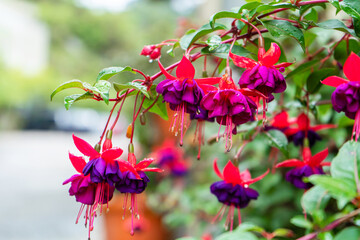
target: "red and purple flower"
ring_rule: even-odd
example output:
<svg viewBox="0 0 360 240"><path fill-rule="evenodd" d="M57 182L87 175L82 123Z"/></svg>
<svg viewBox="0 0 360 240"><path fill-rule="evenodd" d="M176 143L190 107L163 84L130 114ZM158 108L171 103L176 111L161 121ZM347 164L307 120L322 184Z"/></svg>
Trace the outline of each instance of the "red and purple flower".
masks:
<svg viewBox="0 0 360 240"><path fill-rule="evenodd" d="M265 177L268 174L269 170L262 175L256 178L252 179L249 171L247 170L240 172L238 168L230 161L226 165L224 168L223 173L221 173L217 165L216 158L214 164L214 172L224 181L219 181L212 184L210 188L212 194L213 194L217 197L218 201L224 204L215 217L213 221L215 221L220 215L220 221L227 209L229 209L225 225L227 228L230 223L230 232L233 228L233 221L235 208L238 208L238 212L239 226L241 222L240 208L243 208L247 206L251 200L256 200L259 194L256 190L249 188L249 185L258 181Z"/></svg>
<svg viewBox="0 0 360 240"><path fill-rule="evenodd" d="M260 48L258 54L258 63L252 59L236 55L230 52L229 56L231 57L235 65L242 68L246 68L239 81L240 87L244 87L257 90L263 94L267 97L266 101L269 102L274 99L272 93L279 93L284 92L286 88L286 84L285 79L281 73L284 69L292 64L287 62L275 65L279 60L281 53L280 47L276 43L272 43L270 48L265 54L265 49Z"/></svg>
<svg viewBox="0 0 360 240"><path fill-rule="evenodd" d="M306 183L303 181L303 177L308 177L315 174L325 174L322 168L324 166L330 166L331 162L322 162L328 155L328 148L318 153L313 156L311 154L310 148L304 146L303 153L303 161L296 159L290 159L282 162L276 165L276 168L283 167L295 167L286 173L286 180L293 184L296 187L302 189L308 189L314 186L310 183Z"/></svg>
<svg viewBox="0 0 360 240"><path fill-rule="evenodd" d="M323 84L334 87L336 88L332 95L332 102L334 109L338 112L344 112L347 117L351 119L355 119L353 131L353 137L355 134L355 140L356 142L360 134L360 76L359 72L360 64L360 57L352 52L346 61L343 68L345 76L349 79L348 80L341 78L337 76L332 76L327 78L322 81Z"/></svg>
<svg viewBox="0 0 360 240"><path fill-rule="evenodd" d="M224 135L226 136L226 149L230 150L232 143L232 134L236 134L236 127L241 124L251 121L255 119L255 113L257 109L256 104L247 96L265 96L255 90L243 89L237 87L232 78L228 74L224 74L219 83L219 89L214 90L207 93L201 101L200 106L204 109L208 111L208 118L215 118L217 122L221 125L225 125L226 126ZM228 145L228 140L230 141L230 145Z"/></svg>
<svg viewBox="0 0 360 240"><path fill-rule="evenodd" d="M177 112L174 119L174 124L171 131L176 131L180 130L181 139L180 140L180 146L183 142L183 132L186 113L196 114L199 108L199 104L204 95L204 91L215 88L211 85L218 83L220 78L210 78L194 79L195 73L195 69L192 64L191 61L184 56L180 62L176 70L176 77L169 74L159 61L159 68L166 78L157 85L156 90L158 93L163 95L164 101L169 103L171 109Z"/></svg>

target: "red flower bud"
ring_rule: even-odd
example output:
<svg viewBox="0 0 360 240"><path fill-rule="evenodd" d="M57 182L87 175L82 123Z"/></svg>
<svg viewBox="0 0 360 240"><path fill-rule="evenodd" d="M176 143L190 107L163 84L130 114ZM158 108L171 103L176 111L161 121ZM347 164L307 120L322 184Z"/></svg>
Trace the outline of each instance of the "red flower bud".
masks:
<svg viewBox="0 0 360 240"><path fill-rule="evenodd" d="M107 150L111 148L112 148L112 143L111 139L106 138L103 144L103 151Z"/></svg>
<svg viewBox="0 0 360 240"><path fill-rule="evenodd" d="M154 60L158 59L161 55L161 49L159 48L155 48L152 53L151 53L149 57L150 57L150 59Z"/></svg>
<svg viewBox="0 0 360 240"><path fill-rule="evenodd" d="M154 50L156 48L155 45L148 45L144 46L144 47L141 52L140 55L149 56Z"/></svg>
<svg viewBox="0 0 360 240"><path fill-rule="evenodd" d="M158 47L155 45L146 45L142 50L140 54L141 55L146 56L150 58L150 60L154 60L158 59L161 55L161 47L162 46Z"/></svg>

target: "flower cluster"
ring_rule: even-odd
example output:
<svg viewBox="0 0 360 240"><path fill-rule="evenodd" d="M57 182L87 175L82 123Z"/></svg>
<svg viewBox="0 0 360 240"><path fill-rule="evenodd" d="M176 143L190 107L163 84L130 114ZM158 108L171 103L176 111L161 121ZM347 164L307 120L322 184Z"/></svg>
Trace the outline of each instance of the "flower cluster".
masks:
<svg viewBox="0 0 360 240"><path fill-rule="evenodd" d="M82 139L73 135L73 139L76 147L84 156L89 157L87 164L83 156L75 156L69 152L69 157L75 169L79 174L74 175L62 184L72 183L68 193L75 197L78 202L82 203L76 222L77 222L86 206L85 215L85 226L89 223L89 239L90 233L93 229L94 220L97 215L97 209L100 209L100 215L102 212L102 204L108 204L112 197L115 189L122 193L126 194L126 202L129 194L131 195L131 204L132 225L133 227L133 216L138 217L138 212L136 204L136 194L142 193L150 180L144 172L149 171L158 172L162 170L155 168L147 168L155 160L151 159L145 159L137 164L134 153L128 153L128 161L124 161L119 159L123 152L121 148L113 148L110 138L104 142L102 152L100 153L94 149L91 145ZM134 232L132 227L131 233L133 236Z"/></svg>

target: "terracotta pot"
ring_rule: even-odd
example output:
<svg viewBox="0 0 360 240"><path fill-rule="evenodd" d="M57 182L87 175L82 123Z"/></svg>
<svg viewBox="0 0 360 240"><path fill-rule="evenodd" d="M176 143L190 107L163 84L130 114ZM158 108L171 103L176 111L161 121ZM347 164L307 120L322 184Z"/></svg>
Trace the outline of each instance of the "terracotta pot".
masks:
<svg viewBox="0 0 360 240"><path fill-rule="evenodd" d="M168 240L173 239L171 233L166 229L162 223L161 217L149 209L146 205L146 196L144 193L137 195L138 210L140 214L140 219L138 220L134 218L134 228L135 232L134 236L130 236L131 222L131 215L129 209L129 204L127 207L124 220L123 219L124 209L123 211L124 194L115 194L109 205L110 211L104 215L105 222L106 238L108 240L154 240Z"/></svg>

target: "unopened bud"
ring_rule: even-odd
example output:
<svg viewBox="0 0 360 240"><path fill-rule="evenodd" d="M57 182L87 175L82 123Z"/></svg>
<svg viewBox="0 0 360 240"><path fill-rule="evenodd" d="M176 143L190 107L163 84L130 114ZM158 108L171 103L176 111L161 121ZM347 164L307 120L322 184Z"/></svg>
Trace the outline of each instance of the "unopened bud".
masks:
<svg viewBox="0 0 360 240"><path fill-rule="evenodd" d="M159 48L155 48L150 55L149 54L150 59L155 60L159 58L161 54L161 49Z"/></svg>
<svg viewBox="0 0 360 240"><path fill-rule="evenodd" d="M134 146L131 142L128 146L128 152L130 153L134 153Z"/></svg>
<svg viewBox="0 0 360 240"><path fill-rule="evenodd" d="M148 45L144 46L144 47L141 52L140 55L149 56L153 51L156 47L154 46L156 45Z"/></svg>
<svg viewBox="0 0 360 240"><path fill-rule="evenodd" d="M101 147L100 144L96 144L94 148L97 152L100 152L101 151Z"/></svg>
<svg viewBox="0 0 360 240"><path fill-rule="evenodd" d="M126 137L130 139L132 135L132 124L129 124L129 125L126 132Z"/></svg>

